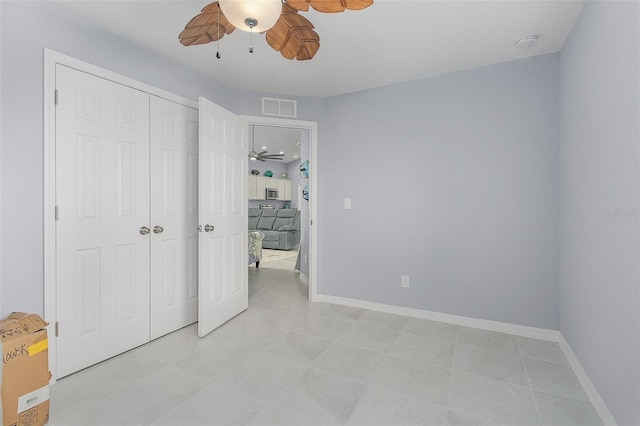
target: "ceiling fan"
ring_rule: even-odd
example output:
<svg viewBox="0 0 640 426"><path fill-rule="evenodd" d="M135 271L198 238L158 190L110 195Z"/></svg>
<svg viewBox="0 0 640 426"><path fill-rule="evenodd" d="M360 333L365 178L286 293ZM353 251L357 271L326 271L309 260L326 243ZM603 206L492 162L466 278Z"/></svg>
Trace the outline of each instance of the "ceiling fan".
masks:
<svg viewBox="0 0 640 426"><path fill-rule="evenodd" d="M267 154L268 151L262 151L258 153L254 150L252 150L249 154L249 159L252 160L258 160L264 162L267 160L282 160L284 156L284 154Z"/></svg>
<svg viewBox="0 0 640 426"><path fill-rule="evenodd" d="M186 46L204 44L214 41L218 41L226 34L230 34L237 28L246 31L264 33L269 45L287 59L307 60L313 58L320 46L319 37L310 21L297 12L308 11L310 6L318 12L329 13L337 13L346 10L361 10L373 4L373 0L219 0L204 7L200 13L189 21L179 36L180 43ZM249 51L254 52L250 43ZM221 58L218 51L217 57Z"/></svg>

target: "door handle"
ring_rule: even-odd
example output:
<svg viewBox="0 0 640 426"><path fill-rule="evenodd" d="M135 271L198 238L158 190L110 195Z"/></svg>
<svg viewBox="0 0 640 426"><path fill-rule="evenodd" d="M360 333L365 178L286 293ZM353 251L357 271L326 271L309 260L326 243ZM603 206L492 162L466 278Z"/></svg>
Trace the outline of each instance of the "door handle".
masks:
<svg viewBox="0 0 640 426"><path fill-rule="evenodd" d="M150 229L148 227L144 226L140 228L139 229L139 233L142 235L146 235L150 233Z"/></svg>
<svg viewBox="0 0 640 426"><path fill-rule="evenodd" d="M163 231L164 230L163 227L159 226L154 226L153 231L156 234L161 234Z"/></svg>
<svg viewBox="0 0 640 426"><path fill-rule="evenodd" d="M214 230L215 229L214 226L207 224L206 224L204 228L205 232L210 232Z"/></svg>

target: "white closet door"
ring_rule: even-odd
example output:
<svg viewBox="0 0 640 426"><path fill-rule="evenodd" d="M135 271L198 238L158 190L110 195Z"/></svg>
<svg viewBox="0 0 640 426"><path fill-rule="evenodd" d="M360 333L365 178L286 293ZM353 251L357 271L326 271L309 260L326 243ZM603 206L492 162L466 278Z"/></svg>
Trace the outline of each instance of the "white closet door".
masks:
<svg viewBox="0 0 640 426"><path fill-rule="evenodd" d="M197 321L197 241L198 199L197 186L198 140L198 111L161 98L151 97L151 159L150 163L151 175L151 340Z"/></svg>
<svg viewBox="0 0 640 426"><path fill-rule="evenodd" d="M59 101L56 111L56 204L58 208L57 235L57 307L59 330L57 342L58 376L62 377L149 341L149 252L150 234L143 235L149 224L149 95L61 65L56 65L56 85Z"/></svg>
<svg viewBox="0 0 640 426"><path fill-rule="evenodd" d="M199 234L199 258L198 335L202 337L248 307L248 288L247 265L248 254L247 239L248 228L247 213L247 163L248 155L245 125L239 117L204 98L200 98L199 115L199 223L203 230Z"/></svg>

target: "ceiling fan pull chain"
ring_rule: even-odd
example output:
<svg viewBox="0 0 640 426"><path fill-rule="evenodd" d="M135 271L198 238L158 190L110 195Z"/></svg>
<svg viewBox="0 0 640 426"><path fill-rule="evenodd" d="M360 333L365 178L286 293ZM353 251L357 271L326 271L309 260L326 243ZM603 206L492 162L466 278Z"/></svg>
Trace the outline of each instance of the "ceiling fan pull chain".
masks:
<svg viewBox="0 0 640 426"><path fill-rule="evenodd" d="M221 59L220 51L219 47L220 37L220 7L218 4L217 11L217 33L216 50L217 48L216 57L217 59Z"/></svg>
<svg viewBox="0 0 640 426"><path fill-rule="evenodd" d="M253 53L252 37L253 33L253 26L251 26L250 33L250 40L249 53Z"/></svg>

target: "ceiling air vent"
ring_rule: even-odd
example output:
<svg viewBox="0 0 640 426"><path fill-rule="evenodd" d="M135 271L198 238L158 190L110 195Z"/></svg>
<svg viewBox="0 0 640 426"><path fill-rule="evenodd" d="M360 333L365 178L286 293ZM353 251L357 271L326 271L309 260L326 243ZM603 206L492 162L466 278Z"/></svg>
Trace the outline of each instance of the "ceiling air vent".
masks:
<svg viewBox="0 0 640 426"><path fill-rule="evenodd" d="M262 115L268 115L284 117L293 118L297 117L297 101L293 100L282 99L262 97Z"/></svg>

